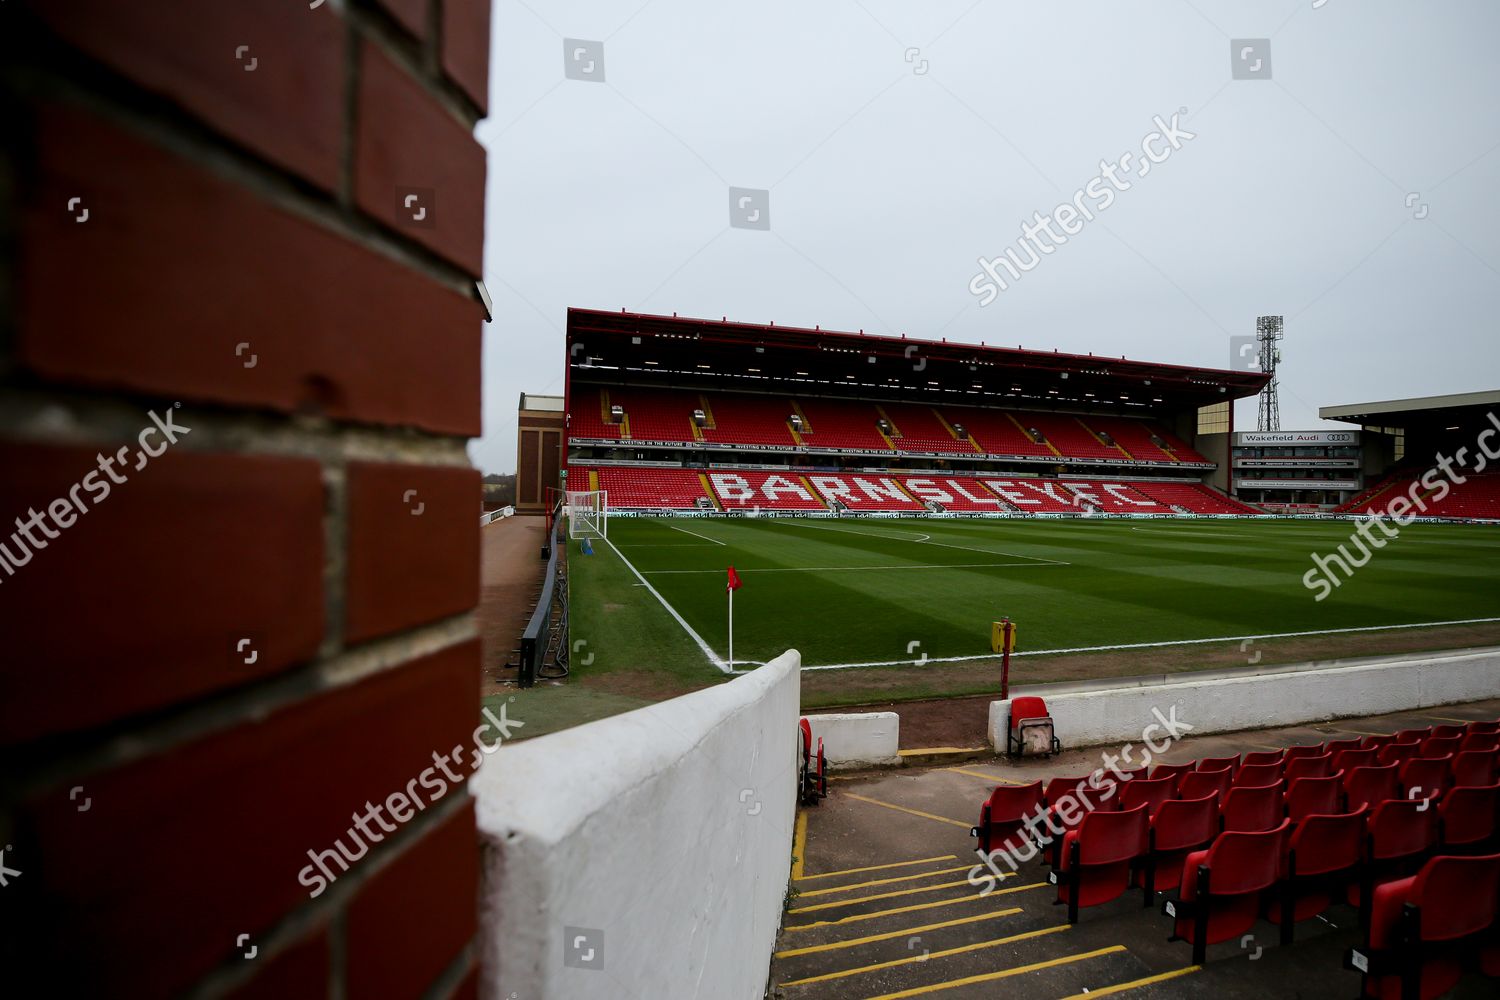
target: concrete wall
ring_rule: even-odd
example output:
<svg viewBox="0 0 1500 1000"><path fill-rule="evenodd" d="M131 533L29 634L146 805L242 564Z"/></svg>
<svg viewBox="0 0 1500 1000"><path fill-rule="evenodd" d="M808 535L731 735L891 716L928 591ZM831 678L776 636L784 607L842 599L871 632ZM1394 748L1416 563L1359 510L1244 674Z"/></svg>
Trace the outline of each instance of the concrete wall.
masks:
<svg viewBox="0 0 1500 1000"><path fill-rule="evenodd" d="M867 766L899 764L899 716L893 712L806 715L812 729L814 754L819 738L823 739L825 758L830 770Z"/></svg>
<svg viewBox="0 0 1500 1000"><path fill-rule="evenodd" d="M795 797L800 654L790 651L761 668L722 685L602 721L505 747L488 757L470 786L478 802L478 825L487 846L481 904L482 997L500 1000L512 994L556 1000L603 997L704 997L751 1000L762 997L789 876Z"/></svg>
<svg viewBox="0 0 1500 1000"><path fill-rule="evenodd" d="M1044 695L1058 735L1066 748L1141 740L1142 728L1154 721L1153 707L1166 714L1175 705L1177 718L1191 726L1193 734L1201 734L1290 725L1329 719L1380 714L1500 696L1500 649L1416 657L1383 658L1324 668L1204 678L1190 675L1162 683ZM989 723L991 741L999 752L1004 752L1009 701L992 702Z"/></svg>

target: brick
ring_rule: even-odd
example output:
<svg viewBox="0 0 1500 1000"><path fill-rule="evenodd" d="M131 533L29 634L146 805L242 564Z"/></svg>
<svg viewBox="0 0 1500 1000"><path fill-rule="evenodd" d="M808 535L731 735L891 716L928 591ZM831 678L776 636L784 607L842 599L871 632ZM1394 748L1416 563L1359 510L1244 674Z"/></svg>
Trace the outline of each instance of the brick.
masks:
<svg viewBox="0 0 1500 1000"><path fill-rule="evenodd" d="M427 15L427 0L379 0L379 4L403 27L413 35L421 39L425 32Z"/></svg>
<svg viewBox="0 0 1500 1000"><path fill-rule="evenodd" d="M379 463L351 463L347 469L348 539L345 640L354 643L470 610L478 602L481 477L477 469Z"/></svg>
<svg viewBox="0 0 1500 1000"><path fill-rule="evenodd" d="M328 1000L331 965L330 945L326 927L319 928L272 957L262 960L262 966L252 979L228 995L228 1000Z"/></svg>
<svg viewBox="0 0 1500 1000"><path fill-rule="evenodd" d="M212 10L189 11L177 0L36 0L32 7L66 41L144 87L177 104L221 134L329 191L338 182L343 121L345 26L332 3L311 11L305 3L217 3Z"/></svg>
<svg viewBox="0 0 1500 1000"><path fill-rule="evenodd" d="M335 420L414 426L442 433L479 434L481 309L478 303L313 222L291 215L255 195L80 110L47 104L36 112L37 184L25 188L20 251L20 362L45 379L67 384L137 390L165 397L323 414ZM80 224L66 209L70 198L80 197L90 216Z"/></svg>
<svg viewBox="0 0 1500 1000"><path fill-rule="evenodd" d="M475 935L477 925L478 847L472 801L375 876L349 905L346 928L348 956L347 1000L418 1000Z"/></svg>
<svg viewBox="0 0 1500 1000"><path fill-rule="evenodd" d="M355 199L360 208L474 276L481 274L485 183L485 156L481 145L422 86L375 46L366 45L362 51L355 171Z"/></svg>
<svg viewBox="0 0 1500 1000"><path fill-rule="evenodd" d="M100 443L96 448L0 442L0 510L8 518L44 509L88 480L110 492L76 489L86 514L59 512L66 529L47 522L58 537L35 549L11 577L0 568L0 635L6 636L6 655L0 658L0 746L101 724L280 672L313 656L323 635L324 493L319 465L312 460L183 451L180 443L136 471L137 442L131 439L120 484L98 470L98 452L113 457L121 442ZM9 553L21 557L7 522L0 536ZM193 417L174 410L173 423L193 428ZM235 650L243 637L252 640L243 654ZM153 426L143 410L140 424Z"/></svg>
<svg viewBox="0 0 1500 1000"><path fill-rule="evenodd" d="M443 8L443 41L442 62L444 70L475 102L482 112L487 111L491 0L445 0Z"/></svg>
<svg viewBox="0 0 1500 1000"><path fill-rule="evenodd" d="M470 641L117 769L68 779L89 798L89 810L80 813L66 786L36 794L22 804L13 859L25 856L26 895L16 901L38 918L24 926L18 954L27 955L52 978L52 995L174 996L218 964L236 959L239 934L257 938L294 910L307 905L317 881L301 874L311 870L308 852L333 850L337 839L358 853L350 831L353 814L410 787L430 801L447 801L465 790L428 771L445 793L441 798L418 783L436 755L461 746L467 757L478 718L478 642ZM406 829L399 826L338 876L337 888L369 876L369 865ZM472 889L441 904L461 914L473 910ZM427 913L428 919L447 920L446 913Z"/></svg>

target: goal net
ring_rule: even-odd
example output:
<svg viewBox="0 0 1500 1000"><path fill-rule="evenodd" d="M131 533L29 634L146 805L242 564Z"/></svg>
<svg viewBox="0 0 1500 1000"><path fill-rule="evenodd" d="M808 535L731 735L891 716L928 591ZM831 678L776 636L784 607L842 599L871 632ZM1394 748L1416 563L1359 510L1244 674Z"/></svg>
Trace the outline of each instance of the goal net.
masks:
<svg viewBox="0 0 1500 1000"><path fill-rule="evenodd" d="M567 496L567 513L570 538L607 538L607 526L608 514L607 491L568 491Z"/></svg>

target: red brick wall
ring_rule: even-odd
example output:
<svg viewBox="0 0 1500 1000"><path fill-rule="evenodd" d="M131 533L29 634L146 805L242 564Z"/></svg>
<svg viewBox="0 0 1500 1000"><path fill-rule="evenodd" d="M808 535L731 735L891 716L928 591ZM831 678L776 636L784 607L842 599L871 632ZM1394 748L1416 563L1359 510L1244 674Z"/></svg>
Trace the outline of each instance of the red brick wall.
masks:
<svg viewBox="0 0 1500 1000"><path fill-rule="evenodd" d="M478 715L478 473L469 467L463 443L480 430L481 267L485 157L471 133L486 104L489 0L275 0L202 4L173 0L9 0L0 29L0 97L8 133L0 159L0 739L0 968L7 996L439 998L474 995L478 855L472 807L461 781L439 777L437 754L466 776ZM382 809L357 858L314 893L309 858L346 843L374 803Z"/></svg>

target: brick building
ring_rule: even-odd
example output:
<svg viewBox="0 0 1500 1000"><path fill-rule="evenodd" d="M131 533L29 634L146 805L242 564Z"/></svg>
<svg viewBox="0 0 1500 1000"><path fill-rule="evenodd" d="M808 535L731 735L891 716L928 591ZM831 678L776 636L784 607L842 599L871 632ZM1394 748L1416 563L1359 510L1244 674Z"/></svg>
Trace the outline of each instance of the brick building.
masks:
<svg viewBox="0 0 1500 1000"><path fill-rule="evenodd" d="M474 997L477 855L472 806L460 781L396 800L450 748L472 746L478 711L479 648L471 613L478 595L479 477L466 461L465 439L480 432L481 262L485 158L472 129L485 112L490 11L487 0L368 0L187 4L165 0L11 0L0 33L7 142L0 166L0 238L6 263L0 302L0 845L7 883L0 891L0 957L9 996ZM315 896L303 874L320 851L335 877ZM357 860L328 861L338 844Z"/></svg>

